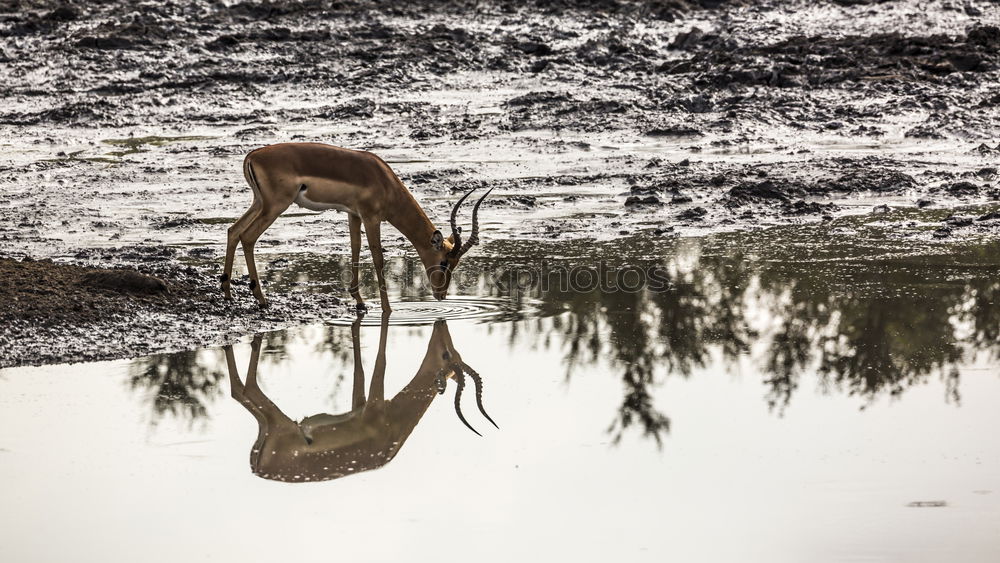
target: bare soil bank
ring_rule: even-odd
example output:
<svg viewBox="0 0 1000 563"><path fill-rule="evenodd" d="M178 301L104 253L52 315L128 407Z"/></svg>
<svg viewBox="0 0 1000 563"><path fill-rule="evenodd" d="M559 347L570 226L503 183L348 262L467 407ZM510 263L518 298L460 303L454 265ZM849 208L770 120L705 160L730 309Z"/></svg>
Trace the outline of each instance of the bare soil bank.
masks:
<svg viewBox="0 0 1000 563"><path fill-rule="evenodd" d="M344 312L337 297L327 294L312 293L280 294L278 304L262 311L249 302L227 302L222 299L216 282L203 268L151 262L142 267L142 272L132 268L103 268L56 263L49 260L0 260L0 367L111 359L218 342L221 337L322 320Z"/></svg>

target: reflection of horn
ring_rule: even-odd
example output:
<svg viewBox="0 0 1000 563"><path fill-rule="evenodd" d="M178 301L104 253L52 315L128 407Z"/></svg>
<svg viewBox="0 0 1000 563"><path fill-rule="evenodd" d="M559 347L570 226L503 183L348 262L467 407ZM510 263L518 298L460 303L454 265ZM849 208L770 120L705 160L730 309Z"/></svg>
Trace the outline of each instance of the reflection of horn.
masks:
<svg viewBox="0 0 1000 563"><path fill-rule="evenodd" d="M455 372L455 379L457 384L457 388L455 398L455 409L458 417L469 429L478 435L482 436L466 419L462 413L460 404L461 400L461 396L465 385L465 379L461 367L456 364L453 364L453 368Z"/></svg>
<svg viewBox="0 0 1000 563"><path fill-rule="evenodd" d="M476 394L476 402L481 414L499 430L498 426L495 422L487 413L482 402L482 378L475 370L463 362L462 365L466 371L467 371L474 382Z"/></svg>

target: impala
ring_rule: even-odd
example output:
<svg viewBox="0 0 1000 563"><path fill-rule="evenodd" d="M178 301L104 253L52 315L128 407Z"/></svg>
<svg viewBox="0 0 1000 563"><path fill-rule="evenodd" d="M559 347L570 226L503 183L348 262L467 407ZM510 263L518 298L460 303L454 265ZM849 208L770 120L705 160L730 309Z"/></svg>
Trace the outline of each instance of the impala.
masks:
<svg viewBox="0 0 1000 563"><path fill-rule="evenodd" d="M296 482L329 480L383 466L393 459L437 395L444 392L448 377L456 380L455 409L460 420L475 433L479 434L467 421L461 412L460 403L464 384L464 373L468 373L475 383L477 406L484 417L496 426L482 406L482 377L465 363L454 347L445 320L435 323L425 356L413 379L391 399L384 399L384 387L387 318L383 317L375 365L367 398L364 389L365 376L360 354L359 321L351 325L354 356L352 410L341 414L316 414L295 422L282 412L261 390L257 382L257 367L261 346L261 335L254 337L245 385L240 379L231 345L225 347L232 397L242 404L258 421L258 435L249 457L254 474L267 479Z"/></svg>
<svg viewBox="0 0 1000 563"><path fill-rule="evenodd" d="M478 208L492 190L486 192L474 205L471 235L463 244L455 218L459 207L475 188L465 193L452 209L450 219L451 235L446 239L428 218L411 193L382 159L371 153L316 143L281 143L251 151L245 158L242 171L253 193L253 201L249 209L228 229L226 256L221 281L226 298L231 299L230 281L237 243L242 243L252 292L261 307L268 304L260 284L253 253L255 243L264 231L293 203L310 210L319 211L334 209L347 212L351 243L352 275L350 290L360 312L366 309L359 290L359 259L363 224L378 281L382 310L391 312L384 275L384 262L380 231L382 222L388 222L410 241L422 262L429 279L434 297L440 300L445 298L454 271L463 255L478 242Z"/></svg>

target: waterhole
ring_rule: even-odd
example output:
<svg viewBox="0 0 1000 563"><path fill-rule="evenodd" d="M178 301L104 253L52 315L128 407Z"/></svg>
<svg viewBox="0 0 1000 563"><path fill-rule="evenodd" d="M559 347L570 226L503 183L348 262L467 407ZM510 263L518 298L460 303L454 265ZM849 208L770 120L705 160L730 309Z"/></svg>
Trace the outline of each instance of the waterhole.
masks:
<svg viewBox="0 0 1000 563"><path fill-rule="evenodd" d="M420 326L429 325L441 320L447 321L460 320L482 322L504 322L534 316L537 309L536 303L532 300L467 296L449 296L445 301L419 300L395 302L387 324L391 326ZM382 322L383 314L377 303L368 302L368 311L361 319L361 326L379 326ZM340 326L354 324L358 316L350 309L342 316L333 320L331 324Z"/></svg>

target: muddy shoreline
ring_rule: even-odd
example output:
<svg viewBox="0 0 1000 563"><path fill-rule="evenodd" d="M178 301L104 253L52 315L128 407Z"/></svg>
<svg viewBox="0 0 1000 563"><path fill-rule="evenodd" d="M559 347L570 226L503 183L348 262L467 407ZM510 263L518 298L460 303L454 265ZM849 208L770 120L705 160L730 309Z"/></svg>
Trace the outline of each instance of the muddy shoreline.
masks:
<svg viewBox="0 0 1000 563"><path fill-rule="evenodd" d="M116 358L219 342L227 337L341 315L336 286L324 292L277 289L275 308L260 313L250 302L223 303L217 287L225 229L250 203L239 169L243 154L266 143L306 140L370 150L388 160L432 217L442 222L457 194L474 187L496 190L483 209L485 239L524 241L624 240L628 237L687 237L792 225L830 224L832 236L854 236L835 227L844 218L860 217L914 248L947 241L994 240L1000 232L1000 3L986 1L952 2L599 1L544 3L484 2L386 4L366 1L190 2L134 8L129 3L2 0L0 15L0 124L0 254L9 301L0 333L0 366ZM340 255L348 251L344 217L291 210L258 243L259 255ZM138 297L76 283L86 272L73 268L128 268L163 279L172 293ZM382 236L389 255L398 259L412 251L392 230ZM101 318L69 314L68 300L81 301Z"/></svg>
<svg viewBox="0 0 1000 563"><path fill-rule="evenodd" d="M327 321L349 313L338 297L327 292L280 293L277 304L262 310L247 299L227 301L222 298L217 281L208 268L151 260L138 267L119 266L111 268L53 262L49 260L14 260L0 259L0 367L107 360L213 344L232 340L244 334ZM246 279L234 281L237 296L250 297Z"/></svg>

